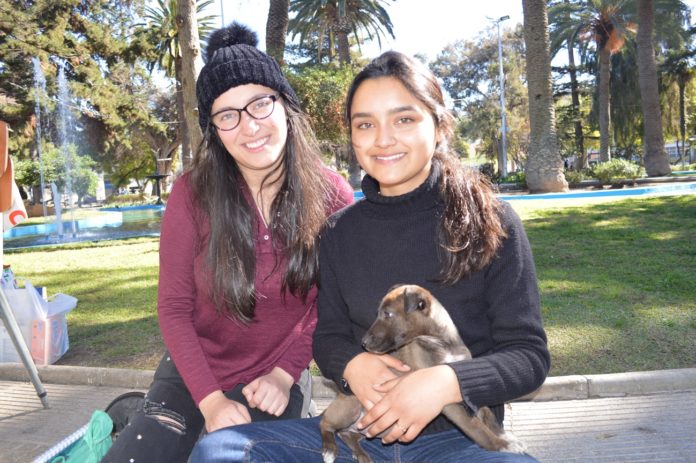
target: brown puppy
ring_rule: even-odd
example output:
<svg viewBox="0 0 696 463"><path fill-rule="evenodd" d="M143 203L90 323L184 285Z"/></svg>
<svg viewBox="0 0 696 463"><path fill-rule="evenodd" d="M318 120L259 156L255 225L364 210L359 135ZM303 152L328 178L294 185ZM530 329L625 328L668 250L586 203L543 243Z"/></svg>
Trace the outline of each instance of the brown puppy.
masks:
<svg viewBox="0 0 696 463"><path fill-rule="evenodd" d="M470 352L463 342L447 311L426 289L415 285L400 285L392 288L383 299L380 305L377 318L361 341L367 351L379 354L389 353L415 370L432 366L471 358ZM323 414L320 424L322 438L324 463L332 463L337 456L336 432L352 450L354 459L361 463L368 463L372 461L359 443L363 435L354 424L363 416L363 409L357 398L339 393ZM475 416L471 416L462 403L445 406L442 413L479 446L489 450L524 453L525 446L510 434L505 433L488 407L481 407Z"/></svg>

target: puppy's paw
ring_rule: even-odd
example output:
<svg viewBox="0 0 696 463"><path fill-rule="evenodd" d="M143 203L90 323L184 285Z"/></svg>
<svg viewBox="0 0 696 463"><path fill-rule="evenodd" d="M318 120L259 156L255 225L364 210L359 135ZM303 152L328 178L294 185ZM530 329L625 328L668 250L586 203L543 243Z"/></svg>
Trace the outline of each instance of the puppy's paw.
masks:
<svg viewBox="0 0 696 463"><path fill-rule="evenodd" d="M518 438L513 434L509 432L504 432L500 437L506 441L507 445L500 450L506 452L518 454L522 454L526 453L527 449L526 445Z"/></svg>
<svg viewBox="0 0 696 463"><path fill-rule="evenodd" d="M322 453L323 461L325 463L334 463L336 456L335 452L331 450L323 449Z"/></svg>

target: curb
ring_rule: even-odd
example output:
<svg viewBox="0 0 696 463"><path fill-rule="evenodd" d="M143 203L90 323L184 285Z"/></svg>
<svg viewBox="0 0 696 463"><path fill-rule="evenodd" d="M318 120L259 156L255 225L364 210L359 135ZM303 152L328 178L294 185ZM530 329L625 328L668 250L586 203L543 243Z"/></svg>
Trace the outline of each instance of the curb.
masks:
<svg viewBox="0 0 696 463"><path fill-rule="evenodd" d="M593 398L634 396L673 392L696 390L696 368L590 375L577 375L549 377L539 389L519 399L521 401L543 401L588 399ZM154 370L143 370L93 367L48 365L37 367L41 382L69 385L84 385L117 387L146 390L152 381ZM0 380L15 381L30 381L29 376L23 365L18 363L1 363L0 368ZM331 381L323 377L314 377L312 386L313 398L333 398L336 390Z"/></svg>
<svg viewBox="0 0 696 463"><path fill-rule="evenodd" d="M51 365L42 366L36 365L41 382L68 385L84 385L97 386L120 387L134 389L148 389L154 374L154 370L144 370L113 368ZM15 381L30 381L30 377L22 363L1 363L0 368L0 380Z"/></svg>

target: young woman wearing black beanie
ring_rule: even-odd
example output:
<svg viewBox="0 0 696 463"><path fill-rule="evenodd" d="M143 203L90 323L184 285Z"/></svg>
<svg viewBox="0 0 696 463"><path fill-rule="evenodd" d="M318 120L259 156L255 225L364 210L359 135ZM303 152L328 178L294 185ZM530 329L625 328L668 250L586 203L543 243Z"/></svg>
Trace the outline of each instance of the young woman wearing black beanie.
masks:
<svg viewBox="0 0 696 463"><path fill-rule="evenodd" d="M311 344L316 322L316 283L318 276L318 234L327 216L353 201L353 191L342 177L322 165L316 140L294 92L275 61L256 47L256 35L244 26L237 24L216 31L209 40L206 63L197 80L199 121L205 137L189 171L175 182L163 217L160 242L160 269L157 310L161 331L167 350L157 369L142 409L119 435L103 462L134 463L185 462L204 427L209 433L225 426L284 418L300 418L308 400L297 383L312 359Z"/></svg>

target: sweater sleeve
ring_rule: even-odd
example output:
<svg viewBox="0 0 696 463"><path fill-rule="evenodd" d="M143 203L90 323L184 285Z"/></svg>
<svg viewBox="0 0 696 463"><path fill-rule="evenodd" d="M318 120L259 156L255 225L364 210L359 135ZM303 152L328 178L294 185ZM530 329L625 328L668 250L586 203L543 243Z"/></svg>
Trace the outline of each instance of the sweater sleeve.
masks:
<svg viewBox="0 0 696 463"><path fill-rule="evenodd" d="M320 250L320 270L318 304L319 305L317 328L314 334L313 343L313 350L314 358L323 375L332 380L343 390L341 382L347 363L364 350L356 343L352 329L353 322L350 318L348 308L343 298L332 264L330 245L326 236L321 239Z"/></svg>
<svg viewBox="0 0 696 463"><path fill-rule="evenodd" d="M163 339L179 372L197 404L207 395L221 388L212 372L202 348L194 324L194 313L197 293L195 281L194 268L197 247L200 240L191 191L186 183L188 177L182 177L175 184L168 200L161 227L160 244L160 267L158 293L158 318Z"/></svg>
<svg viewBox="0 0 696 463"><path fill-rule="evenodd" d="M485 272L485 297L489 308L488 313L494 346L490 352L474 359L451 364L456 373L465 402L474 409L484 405L492 406L508 402L535 390L543 383L550 367L550 358L540 312L540 301L535 268L530 245L520 219L508 204L504 202L502 220L508 236L503 242L496 258Z"/></svg>

